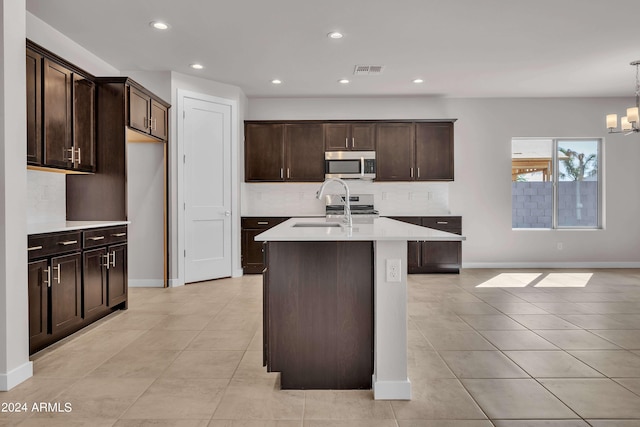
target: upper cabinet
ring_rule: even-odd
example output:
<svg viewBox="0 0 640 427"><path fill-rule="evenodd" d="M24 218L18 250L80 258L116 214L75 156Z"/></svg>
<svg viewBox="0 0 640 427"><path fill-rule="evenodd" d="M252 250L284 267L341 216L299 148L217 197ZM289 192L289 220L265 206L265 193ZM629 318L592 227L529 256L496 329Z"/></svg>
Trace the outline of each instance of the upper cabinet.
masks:
<svg viewBox="0 0 640 427"><path fill-rule="evenodd" d="M371 151L375 150L375 131L376 127L375 123L366 123L355 122L351 123L324 123L324 129L325 151Z"/></svg>
<svg viewBox="0 0 640 427"><path fill-rule="evenodd" d="M454 177L453 136L453 121L441 122L387 123L377 125L377 175L376 180L381 181L452 181Z"/></svg>
<svg viewBox="0 0 640 427"><path fill-rule="evenodd" d="M48 56L46 51L29 42L26 52L27 110L27 161L28 165L86 172L95 172L95 84L89 74L77 69L52 54Z"/></svg>
<svg viewBox="0 0 640 427"><path fill-rule="evenodd" d="M324 180L324 151L376 151L376 181L450 181L454 179L453 134L454 119L437 121L432 120L346 121L245 121L245 182L319 182Z"/></svg>
<svg viewBox="0 0 640 427"><path fill-rule="evenodd" d="M245 130L245 181L250 182L285 182L320 182L324 180L324 163L323 128L321 123L246 123Z"/></svg>
<svg viewBox="0 0 640 427"><path fill-rule="evenodd" d="M135 130L152 136L162 140L166 141L168 136L168 108L149 94L129 84L128 89L128 126Z"/></svg>

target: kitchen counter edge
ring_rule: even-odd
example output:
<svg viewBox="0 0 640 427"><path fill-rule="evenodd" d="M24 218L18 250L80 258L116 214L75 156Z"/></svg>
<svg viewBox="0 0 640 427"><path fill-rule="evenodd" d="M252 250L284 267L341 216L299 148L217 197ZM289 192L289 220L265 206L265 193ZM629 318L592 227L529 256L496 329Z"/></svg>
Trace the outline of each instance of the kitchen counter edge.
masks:
<svg viewBox="0 0 640 427"><path fill-rule="evenodd" d="M59 222L37 223L27 224L27 231L28 235L34 235L48 233L71 231L105 227L127 225L131 223L130 221L57 221Z"/></svg>

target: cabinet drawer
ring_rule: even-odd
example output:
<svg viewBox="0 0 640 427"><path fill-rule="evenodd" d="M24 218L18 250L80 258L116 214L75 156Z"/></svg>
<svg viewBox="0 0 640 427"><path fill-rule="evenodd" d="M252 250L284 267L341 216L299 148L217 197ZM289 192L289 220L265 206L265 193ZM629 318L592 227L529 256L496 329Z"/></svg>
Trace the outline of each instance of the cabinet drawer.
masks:
<svg viewBox="0 0 640 427"><path fill-rule="evenodd" d="M102 228L87 230L83 231L83 247L88 248L107 245L115 243L127 242L127 226L121 226L117 227Z"/></svg>
<svg viewBox="0 0 640 427"><path fill-rule="evenodd" d="M461 234L462 225L461 222L461 217L457 216L446 216L442 217L422 217L422 226L453 233L457 234Z"/></svg>
<svg viewBox="0 0 640 427"><path fill-rule="evenodd" d="M28 236L28 257L29 261L55 254L60 254L70 252L79 251L81 247L81 231L69 232L42 234L32 235Z"/></svg>
<svg viewBox="0 0 640 427"><path fill-rule="evenodd" d="M288 217L245 217L241 219L241 229L268 229L289 219Z"/></svg>

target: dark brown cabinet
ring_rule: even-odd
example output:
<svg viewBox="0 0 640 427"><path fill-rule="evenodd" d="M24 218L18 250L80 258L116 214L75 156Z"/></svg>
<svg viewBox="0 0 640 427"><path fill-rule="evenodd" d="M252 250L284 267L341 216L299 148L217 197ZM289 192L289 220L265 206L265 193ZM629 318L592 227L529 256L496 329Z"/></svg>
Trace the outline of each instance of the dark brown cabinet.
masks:
<svg viewBox="0 0 640 427"><path fill-rule="evenodd" d="M416 123L415 135L416 141L416 180L423 181L452 181L454 177L453 129L453 123Z"/></svg>
<svg viewBox="0 0 640 427"><path fill-rule="evenodd" d="M361 123L356 122L352 123L324 123L325 151L371 151L375 150L375 123Z"/></svg>
<svg viewBox="0 0 640 427"><path fill-rule="evenodd" d="M244 274L262 274L265 267L263 256L263 242L255 241L255 236L287 220L287 217L243 217L241 220L241 240L242 266Z"/></svg>
<svg viewBox="0 0 640 427"><path fill-rule="evenodd" d="M320 182L324 180L324 161L323 128L321 123L245 123L245 181L250 182Z"/></svg>
<svg viewBox="0 0 640 427"><path fill-rule="evenodd" d="M408 273L459 273L462 261L461 250L462 246L460 241L450 241L420 242L410 241L408 244L408 258L407 265ZM461 235L462 231L461 217L457 216L440 216L436 217L393 217L392 219L456 234Z"/></svg>
<svg viewBox="0 0 640 427"><path fill-rule="evenodd" d="M37 165L42 164L42 62L44 57L30 49L26 49L26 63L27 111L27 163Z"/></svg>
<svg viewBox="0 0 640 427"><path fill-rule="evenodd" d="M50 275L49 264L47 259L28 263L28 290L29 322L29 331L30 353L32 353L44 343L46 342L49 332L49 295Z"/></svg>
<svg viewBox="0 0 640 427"><path fill-rule="evenodd" d="M73 75L70 70L50 60L45 58L44 63L43 95L44 101L44 165L63 168L69 168L73 167L72 157L73 153L72 134L72 85Z"/></svg>
<svg viewBox="0 0 640 427"><path fill-rule="evenodd" d="M26 53L27 95L27 161L29 165L86 172L93 172L95 168L95 84L89 74L76 69L62 59L32 43L28 42Z"/></svg>
<svg viewBox="0 0 640 427"><path fill-rule="evenodd" d="M453 122L417 122L415 123L382 123L377 125L377 173L376 180L381 181L450 181L454 179L453 135Z"/></svg>
<svg viewBox="0 0 640 427"><path fill-rule="evenodd" d="M415 162L414 143L414 127L413 123L379 123L377 126L376 145L376 164L377 170L376 181L409 181L414 179L414 168Z"/></svg>
<svg viewBox="0 0 640 427"><path fill-rule="evenodd" d="M267 242L267 272L263 277L265 308L263 312L264 340L263 344L265 364L269 372L281 372L281 389L370 389L373 371L373 242Z"/></svg>
<svg viewBox="0 0 640 427"><path fill-rule="evenodd" d="M168 134L168 107L154 99L151 95L129 84L128 89L128 126L131 128L162 140L167 140Z"/></svg>
<svg viewBox="0 0 640 427"><path fill-rule="evenodd" d="M82 319L81 304L82 285L81 272L81 255L78 253L51 258L51 330L52 334L57 334L80 323Z"/></svg>
<svg viewBox="0 0 640 427"><path fill-rule="evenodd" d="M30 354L38 351L117 309L127 309L127 226L117 226L77 231L30 235L28 251L29 260L28 271Z"/></svg>

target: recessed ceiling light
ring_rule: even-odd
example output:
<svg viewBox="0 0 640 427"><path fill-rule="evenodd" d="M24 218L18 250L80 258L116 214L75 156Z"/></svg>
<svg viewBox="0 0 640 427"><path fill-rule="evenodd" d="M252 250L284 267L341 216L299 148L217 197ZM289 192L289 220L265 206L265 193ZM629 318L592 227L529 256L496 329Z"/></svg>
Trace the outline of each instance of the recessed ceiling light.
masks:
<svg viewBox="0 0 640 427"><path fill-rule="evenodd" d="M332 39L339 39L343 38L343 34L339 32L335 31L337 32L329 32L327 36Z"/></svg>
<svg viewBox="0 0 640 427"><path fill-rule="evenodd" d="M272 84L277 85L281 84L282 82L281 80L277 79L273 79L271 82Z"/></svg>
<svg viewBox="0 0 640 427"><path fill-rule="evenodd" d="M159 30L166 30L170 28L170 27L167 23L160 21L153 21L148 24L152 27Z"/></svg>
<svg viewBox="0 0 640 427"><path fill-rule="evenodd" d="M338 81L339 83L344 84L348 84L350 81L347 79L342 79Z"/></svg>
<svg viewBox="0 0 640 427"><path fill-rule="evenodd" d="M197 63L194 63L189 66L194 69L199 70L203 69L205 67L201 64Z"/></svg>
<svg viewBox="0 0 640 427"><path fill-rule="evenodd" d="M418 79L414 79L413 82L413 83L420 84L418 83L423 83L424 81L423 79L417 78Z"/></svg>

